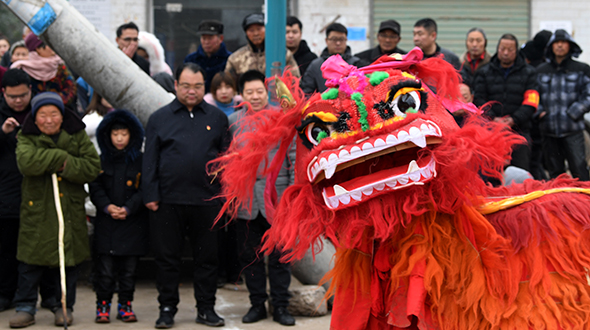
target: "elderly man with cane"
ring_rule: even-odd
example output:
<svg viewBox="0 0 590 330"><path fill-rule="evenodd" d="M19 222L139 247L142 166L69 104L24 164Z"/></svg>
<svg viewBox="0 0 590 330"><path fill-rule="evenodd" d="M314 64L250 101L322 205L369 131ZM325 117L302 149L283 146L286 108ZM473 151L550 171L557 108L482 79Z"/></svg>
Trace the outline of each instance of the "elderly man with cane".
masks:
<svg viewBox="0 0 590 330"><path fill-rule="evenodd" d="M37 299L37 289L42 276L46 271L54 275L57 281L59 271L57 267L61 265L67 288L67 299L60 298L66 310L58 305L52 308L55 314L55 326L66 326L73 321L72 312L75 301L75 290L77 278L77 266L90 255L89 251L84 206L85 191L83 187L84 183L92 181L100 172L100 160L94 147L85 132L83 123L75 113L65 108L58 94L51 92L45 92L33 97L31 113L25 120L19 133L16 154L18 168L24 176L22 190L21 214L17 255L17 259L21 262L19 269L18 289L14 301L17 313L8 321L11 328L23 328L35 323L34 317ZM59 253L59 244L63 244L63 253ZM64 231L58 236L60 224Z"/></svg>

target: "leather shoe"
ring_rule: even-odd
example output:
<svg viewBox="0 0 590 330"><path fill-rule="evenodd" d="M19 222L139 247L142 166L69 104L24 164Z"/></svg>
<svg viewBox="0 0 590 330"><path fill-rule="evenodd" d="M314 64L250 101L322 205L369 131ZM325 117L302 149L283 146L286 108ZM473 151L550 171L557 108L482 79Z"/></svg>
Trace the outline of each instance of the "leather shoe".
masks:
<svg viewBox="0 0 590 330"><path fill-rule="evenodd" d="M9 324L10 328L22 328L27 327L35 323L35 320L34 315L31 314L23 311L19 311L11 317L9 321Z"/></svg>
<svg viewBox="0 0 590 330"><path fill-rule="evenodd" d="M293 316L289 313L286 307L276 307L273 313L273 321L277 322L282 325L287 326L291 326L295 325L295 320Z"/></svg>
<svg viewBox="0 0 590 330"><path fill-rule="evenodd" d="M242 318L242 322L245 323L254 323L267 318L267 313L264 305L257 305L251 307L246 315Z"/></svg>
<svg viewBox="0 0 590 330"><path fill-rule="evenodd" d="M54 322L55 326L64 326L64 319L63 308L62 310L61 308L54 311ZM72 308L67 308L66 311L67 324L68 326L72 324L73 322Z"/></svg>

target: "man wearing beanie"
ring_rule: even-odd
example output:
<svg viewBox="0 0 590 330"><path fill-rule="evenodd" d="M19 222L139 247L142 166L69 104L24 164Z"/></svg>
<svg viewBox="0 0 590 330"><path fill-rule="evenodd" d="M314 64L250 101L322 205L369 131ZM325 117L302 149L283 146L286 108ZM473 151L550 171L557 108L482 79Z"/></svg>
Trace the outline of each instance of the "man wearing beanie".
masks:
<svg viewBox="0 0 590 330"><path fill-rule="evenodd" d="M361 59L367 65L372 63L380 57L384 55L388 55L393 53L406 54L405 51L397 47L398 44L401 40L401 27L399 23L394 20L381 21L377 37L378 45L375 47L354 55Z"/></svg>
<svg viewBox="0 0 590 330"><path fill-rule="evenodd" d="M242 26L247 38L248 44L242 47L229 56L225 69L225 71L231 74L235 81L239 81L240 76L247 71L252 70L256 70L266 74L265 43L265 37L264 14L260 13L254 13L246 16L242 22ZM300 74L298 65L294 59L293 54L288 50L286 50L286 66L289 66L293 75L299 78Z"/></svg>
<svg viewBox="0 0 590 330"><path fill-rule="evenodd" d="M18 289L14 299L16 314L11 317L9 322L10 328L22 328L35 323L34 315L36 311L37 293L41 278L44 274L52 276L57 286L59 279L58 232L58 217L55 204L51 174L56 172L59 188L59 194L65 227L64 237L67 295L67 320L65 320L60 306L61 293L56 291L56 304L51 308L55 314L55 326L71 324L73 320L72 312L75 301L76 284L78 275L78 265L90 255L89 251L84 203L86 195L83 185L94 180L100 170L100 161L97 153L85 131L83 122L74 112L65 108L60 96L52 91L38 94L31 102L31 114L27 116L18 135L18 142L16 150L16 159L18 167L23 176L17 255L19 262Z"/></svg>
<svg viewBox="0 0 590 330"><path fill-rule="evenodd" d="M550 177L554 178L566 171L564 161L567 160L570 171L573 177L586 181L590 180L588 169L585 159L584 128L584 114L590 110L590 66L572 59L572 57L578 57L583 50L565 30L557 29L547 44L546 56L551 62L540 65L537 69L540 99L539 107L534 116L539 119L539 125L543 138L543 150L545 161Z"/></svg>

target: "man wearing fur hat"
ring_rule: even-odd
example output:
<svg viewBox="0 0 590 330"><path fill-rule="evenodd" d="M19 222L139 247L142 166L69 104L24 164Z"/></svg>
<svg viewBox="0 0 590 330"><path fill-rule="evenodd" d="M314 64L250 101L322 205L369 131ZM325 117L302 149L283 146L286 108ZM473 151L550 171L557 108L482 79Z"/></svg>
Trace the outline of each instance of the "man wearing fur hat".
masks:
<svg viewBox="0 0 590 330"><path fill-rule="evenodd" d="M9 325L13 328L22 328L34 323L39 282L44 273L54 276L55 282L59 279L58 234L58 219L51 175L56 172L59 186L61 204L65 227L64 241L67 290L67 321L63 318L58 297L56 306L52 306L55 316L55 326L71 324L73 320L72 311L75 300L76 283L78 275L78 265L90 255L89 251L84 201L86 194L83 185L95 179L100 170L100 160L95 148L84 130L84 124L77 114L65 108L60 96L52 91L38 94L31 102L31 113L25 120L19 133L16 154L17 165L23 176L17 258L21 263L19 267L18 289L14 299L17 313L10 318Z"/></svg>
<svg viewBox="0 0 590 330"><path fill-rule="evenodd" d="M572 59L572 57L578 57L583 50L565 30L557 29L547 44L546 55L550 62L537 67L540 99L539 107L535 115L540 121L540 129L544 137L543 148L547 169L552 179L565 172L564 160L567 160L572 176L586 181L590 180L588 169L585 160L584 138L583 134L584 126L583 116L590 110L590 66Z"/></svg>

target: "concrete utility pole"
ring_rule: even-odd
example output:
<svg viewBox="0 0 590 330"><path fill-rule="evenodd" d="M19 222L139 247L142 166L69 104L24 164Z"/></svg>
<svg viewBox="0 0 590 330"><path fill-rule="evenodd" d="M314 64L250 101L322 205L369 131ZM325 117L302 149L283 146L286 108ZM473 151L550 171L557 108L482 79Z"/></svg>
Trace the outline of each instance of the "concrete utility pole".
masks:
<svg viewBox="0 0 590 330"><path fill-rule="evenodd" d="M108 100L114 107L128 109L138 116L141 122L145 125L150 115L159 108L171 102L171 98L168 93L146 74L127 56L102 34L83 16L65 0L1 0L7 7L49 45L64 61L102 96Z"/></svg>

